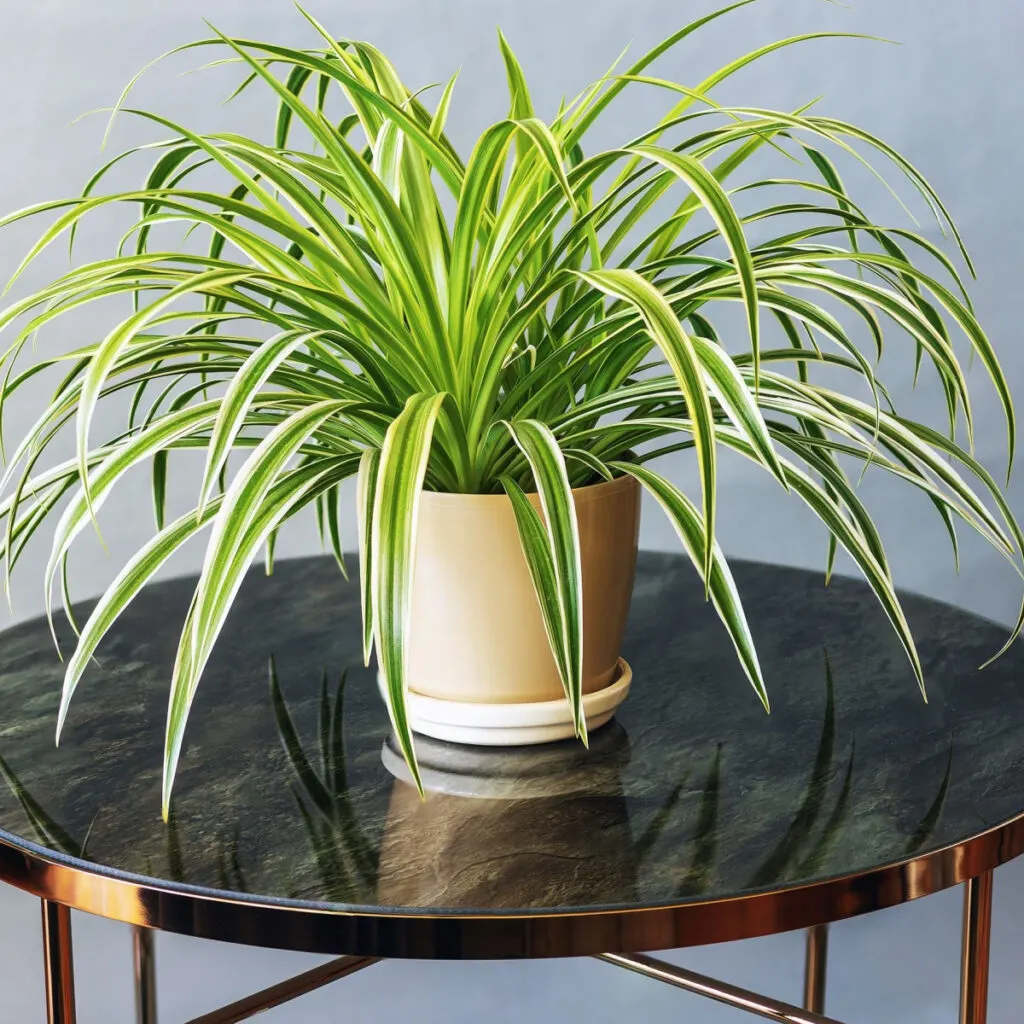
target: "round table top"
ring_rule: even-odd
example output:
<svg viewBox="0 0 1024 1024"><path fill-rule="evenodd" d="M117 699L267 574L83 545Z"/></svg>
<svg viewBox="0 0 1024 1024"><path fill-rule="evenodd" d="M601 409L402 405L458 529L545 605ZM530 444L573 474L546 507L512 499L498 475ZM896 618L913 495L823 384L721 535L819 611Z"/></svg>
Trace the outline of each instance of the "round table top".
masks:
<svg viewBox="0 0 1024 1024"><path fill-rule="evenodd" d="M787 930L902 902L972 877L1024 851L1024 728L1024 649L1016 648L983 672L976 668L1003 643L1004 629L936 601L910 596L905 609L921 648L930 701L924 704L898 643L868 587L858 581L753 563L734 565L774 706L770 717L761 709L689 564L674 555L641 553L625 653L634 671L633 691L613 723L593 735L589 752L575 741L498 751L419 740L420 758L431 790L423 801L399 775L373 670L361 665L358 593L328 558L282 561L270 578L255 570L246 582L194 702L169 826L160 821L160 771L168 677L194 580L177 579L147 588L112 631L75 697L60 748L53 741L62 671L43 620L22 624L0 636L0 878L52 899L114 918L211 938L322 952L449 958L569 955L676 947Z"/></svg>

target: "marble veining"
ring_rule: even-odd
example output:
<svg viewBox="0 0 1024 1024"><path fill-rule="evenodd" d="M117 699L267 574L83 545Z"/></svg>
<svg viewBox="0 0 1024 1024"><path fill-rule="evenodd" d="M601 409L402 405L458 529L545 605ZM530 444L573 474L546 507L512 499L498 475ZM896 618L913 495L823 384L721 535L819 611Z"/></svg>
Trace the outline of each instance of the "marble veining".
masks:
<svg viewBox="0 0 1024 1024"><path fill-rule="evenodd" d="M498 752L420 740L420 756L433 790L421 802L389 748L387 719L371 669L361 666L358 591L327 558L281 562L270 579L255 571L247 580L197 695L179 772L172 822L164 826L159 813L160 767L168 679L193 580L174 580L149 587L115 627L76 694L60 748L53 741L62 670L43 621L29 622L0 635L0 830L71 857L119 872L214 890L320 905L506 911L644 906L725 897L871 869L957 842L1024 811L1019 781L1024 761L1024 647L981 672L977 668L1005 639L1002 628L935 601L908 596L906 611L920 646L931 702L925 704L883 613L864 583L794 570L738 561L734 568L758 646L774 710L763 713L690 567L680 556L643 553L624 653L634 669L633 692L613 723L594 735L589 752L573 741Z"/></svg>

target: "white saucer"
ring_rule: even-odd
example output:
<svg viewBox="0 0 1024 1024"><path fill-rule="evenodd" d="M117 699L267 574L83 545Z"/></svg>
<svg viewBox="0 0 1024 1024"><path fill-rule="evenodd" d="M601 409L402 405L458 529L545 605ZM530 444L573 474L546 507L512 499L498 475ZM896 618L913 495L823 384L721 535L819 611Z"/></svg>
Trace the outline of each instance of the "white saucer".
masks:
<svg viewBox="0 0 1024 1024"><path fill-rule="evenodd" d="M414 732L449 742L488 746L514 746L547 743L575 736L570 708L567 699L538 702L493 704L450 701L428 697L411 690L408 695L409 718ZM612 684L583 696L583 708L588 730L596 730L609 721L629 693L632 677L631 667L620 657L617 677ZM378 686L384 691L381 678L378 674Z"/></svg>

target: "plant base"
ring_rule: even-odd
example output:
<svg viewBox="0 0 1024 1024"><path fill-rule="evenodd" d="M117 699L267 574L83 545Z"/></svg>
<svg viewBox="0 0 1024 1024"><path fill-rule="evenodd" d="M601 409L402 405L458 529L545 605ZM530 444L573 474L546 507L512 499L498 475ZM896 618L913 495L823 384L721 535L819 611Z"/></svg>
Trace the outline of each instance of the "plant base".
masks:
<svg viewBox="0 0 1024 1024"><path fill-rule="evenodd" d="M409 718L414 732L448 742L487 746L514 746L542 744L572 737L574 732L569 703L563 698L549 701L517 703L477 703L453 701L430 697L410 691L408 695ZM610 684L583 697L583 705L588 731L593 731L610 721L619 705L627 698L633 674L627 662L620 658L616 675ZM384 693L383 680L378 674L378 685Z"/></svg>

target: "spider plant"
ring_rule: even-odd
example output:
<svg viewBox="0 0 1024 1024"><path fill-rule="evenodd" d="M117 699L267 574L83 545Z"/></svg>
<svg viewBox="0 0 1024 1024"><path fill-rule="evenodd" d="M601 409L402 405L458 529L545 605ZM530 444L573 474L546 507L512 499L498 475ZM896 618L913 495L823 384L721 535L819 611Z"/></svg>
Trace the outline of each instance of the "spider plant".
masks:
<svg viewBox="0 0 1024 1024"><path fill-rule="evenodd" d="M406 656L412 563L420 490L509 495L554 655L582 739L580 562L571 487L623 474L634 475L667 512L723 621L750 682L767 708L767 693L739 597L715 535L718 455L723 448L751 459L818 516L829 532L828 571L840 546L848 551L881 602L923 689L922 671L878 531L853 484L869 464L928 495L956 547L955 523L964 521L1016 565L1024 539L993 478L971 455L972 405L957 345L985 368L1006 417L1012 462L1015 418L1006 381L952 257L914 229L878 223L843 187L841 161L860 161L924 200L972 273L968 255L942 201L914 166L873 134L805 107L791 112L718 104L714 88L763 56L833 32L811 33L762 46L688 87L652 73L651 64L708 24L755 1L743 0L687 25L632 63L621 62L545 120L535 110L522 68L504 38L498 38L510 96L509 113L484 130L465 160L444 132L457 77L432 92L410 89L374 45L335 37L306 13L317 47L304 49L213 33L187 46L241 70L237 92L262 88L277 115L267 139L196 131L120 99L114 112L150 123L163 137L110 159L79 196L17 211L0 223L55 214L13 277L93 214L115 205L138 213L109 258L82 264L0 313L6 331L4 403L48 367L64 368L53 397L7 461L4 553L9 571L42 522L57 518L44 582L48 601L59 579L65 607L67 553L126 472L151 463L156 533L121 572L85 621L67 667L59 723L103 635L140 589L188 539L208 529L206 554L170 681L163 791L166 815L189 709L206 663L248 567L286 521L310 506L344 571L338 507L341 482L358 474L365 654L375 646L395 732L417 779L406 701ZM887 330L913 350L920 373L935 373L945 396L946 422L933 426L899 416L875 370ZM18 363L24 348L43 328L92 302L120 296L132 301L105 336L77 349ZM587 150L587 135L627 88L664 99L665 114L609 150ZM165 515L170 453L189 449L206 453L194 509L170 522ZM690 497L651 466L655 458L692 450L700 492ZM104 192L107 173L128 158L147 162L144 184L130 191ZM96 408L119 397L128 409L122 432L97 439ZM37 463L68 425L74 432L75 456L44 470ZM743 328L720 334L722 308L741 310Z"/></svg>

